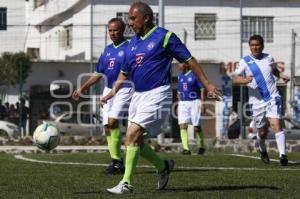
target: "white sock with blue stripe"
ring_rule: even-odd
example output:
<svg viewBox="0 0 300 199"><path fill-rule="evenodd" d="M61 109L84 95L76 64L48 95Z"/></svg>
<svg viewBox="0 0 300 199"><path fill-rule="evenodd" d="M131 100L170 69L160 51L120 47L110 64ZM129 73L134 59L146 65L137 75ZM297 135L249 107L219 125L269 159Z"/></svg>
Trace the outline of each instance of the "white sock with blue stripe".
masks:
<svg viewBox="0 0 300 199"><path fill-rule="evenodd" d="M279 156L284 155L286 155L285 147L286 147L285 135L284 131L279 131L281 132L275 133L275 137L276 139L277 145L279 152Z"/></svg>

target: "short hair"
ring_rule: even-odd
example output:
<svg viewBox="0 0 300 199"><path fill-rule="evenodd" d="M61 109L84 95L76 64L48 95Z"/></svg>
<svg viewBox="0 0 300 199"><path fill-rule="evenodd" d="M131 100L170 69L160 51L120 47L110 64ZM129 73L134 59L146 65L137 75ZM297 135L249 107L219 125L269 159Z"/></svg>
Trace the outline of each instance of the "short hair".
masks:
<svg viewBox="0 0 300 199"><path fill-rule="evenodd" d="M147 4L143 2L136 2L132 4L130 8L132 9L134 8L138 8L139 13L143 16L148 16L150 20L151 23L153 20L153 12L150 6Z"/></svg>
<svg viewBox="0 0 300 199"><path fill-rule="evenodd" d="M262 36L260 35L252 35L249 39L249 43L248 41L249 45L251 41L254 40L258 40L263 47L264 45L264 40Z"/></svg>
<svg viewBox="0 0 300 199"><path fill-rule="evenodd" d="M120 18L113 18L109 20L108 23L108 24L115 23L116 22L120 24L122 33L125 31L125 25L124 21Z"/></svg>

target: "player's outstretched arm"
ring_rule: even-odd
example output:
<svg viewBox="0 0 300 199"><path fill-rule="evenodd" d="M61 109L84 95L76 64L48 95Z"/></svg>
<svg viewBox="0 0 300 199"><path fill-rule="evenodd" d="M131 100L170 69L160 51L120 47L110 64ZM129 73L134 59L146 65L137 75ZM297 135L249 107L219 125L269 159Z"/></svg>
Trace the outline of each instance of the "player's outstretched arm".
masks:
<svg viewBox="0 0 300 199"><path fill-rule="evenodd" d="M119 90L120 89L123 82L128 79L126 75L124 73L120 72L118 76L118 78L115 83L114 86L110 92L105 96L104 96L100 99L100 103L102 104L106 104L108 100L112 98Z"/></svg>
<svg viewBox="0 0 300 199"><path fill-rule="evenodd" d="M79 88L74 91L72 95L73 100L78 101L80 98L81 94L91 86L95 84L101 77L100 75L95 73L96 74L94 74Z"/></svg>
<svg viewBox="0 0 300 199"><path fill-rule="evenodd" d="M190 68L197 77L201 82L207 91L210 96L219 100L223 99L222 98L222 94L220 90L214 85L210 83L209 83L208 79L203 71L201 67L194 58L192 58L187 62Z"/></svg>

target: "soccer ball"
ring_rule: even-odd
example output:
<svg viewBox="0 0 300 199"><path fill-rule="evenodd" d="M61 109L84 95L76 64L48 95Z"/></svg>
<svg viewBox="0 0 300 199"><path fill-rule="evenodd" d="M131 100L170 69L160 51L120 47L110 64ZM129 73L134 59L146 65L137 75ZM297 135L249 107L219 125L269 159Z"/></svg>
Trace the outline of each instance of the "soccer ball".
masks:
<svg viewBox="0 0 300 199"><path fill-rule="evenodd" d="M59 144L60 138L60 134L58 129L54 126L45 122L44 123L38 126L34 132L33 136L33 140L36 146L41 149L44 150L49 151L53 149Z"/></svg>

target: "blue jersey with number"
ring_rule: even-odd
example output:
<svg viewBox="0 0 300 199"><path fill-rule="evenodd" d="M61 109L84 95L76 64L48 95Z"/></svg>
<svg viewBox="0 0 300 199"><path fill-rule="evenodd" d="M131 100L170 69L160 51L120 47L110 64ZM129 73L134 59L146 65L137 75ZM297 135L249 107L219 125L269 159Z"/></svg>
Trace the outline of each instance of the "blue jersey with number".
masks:
<svg viewBox="0 0 300 199"><path fill-rule="evenodd" d="M187 73L180 72L178 76L178 92L180 96L180 100L183 101L189 101L197 99L201 99L201 90L203 87L201 83L197 78L192 71L188 71Z"/></svg>
<svg viewBox="0 0 300 199"><path fill-rule="evenodd" d="M129 75L135 86L135 91L139 92L148 91L158 87L170 84L171 75L170 71L173 58L177 59L180 62L185 62L189 60L192 56L185 46L180 40L174 33L170 32L165 29L155 26L143 37L136 35L132 38L127 48L126 55L126 65L123 65L121 71L122 72Z"/></svg>
<svg viewBox="0 0 300 199"><path fill-rule="evenodd" d="M105 85L109 88L112 88L114 84L118 77L118 75L121 69L121 66L125 64L126 60L126 56L125 55L127 46L128 46L129 41L125 41L117 46L113 44L108 45L104 50L100 57L96 68L96 72L105 74L105 75L107 79L107 85ZM130 85L126 84L123 84L122 87L127 87Z"/></svg>

